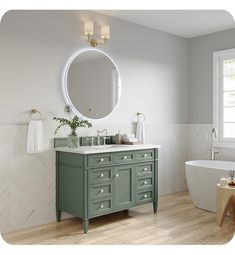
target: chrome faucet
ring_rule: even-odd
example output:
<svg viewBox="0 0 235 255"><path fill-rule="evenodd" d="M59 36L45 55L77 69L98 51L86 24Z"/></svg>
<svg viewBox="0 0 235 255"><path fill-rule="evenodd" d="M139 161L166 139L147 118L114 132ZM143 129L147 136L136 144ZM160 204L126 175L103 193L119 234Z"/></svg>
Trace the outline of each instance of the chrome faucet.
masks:
<svg viewBox="0 0 235 255"><path fill-rule="evenodd" d="M217 138L217 129L216 128L212 128L212 139L214 135L214 138Z"/></svg>
<svg viewBox="0 0 235 255"><path fill-rule="evenodd" d="M212 151L211 152L211 160L215 160L215 154L218 154L219 152L220 151L216 151L214 146L213 143L213 138L217 138L217 129L216 128L212 128L212 142L211 146L208 146L208 150Z"/></svg>
<svg viewBox="0 0 235 255"><path fill-rule="evenodd" d="M97 133L97 145L100 145L100 133L106 132L105 133L107 136L107 129L99 130L98 128Z"/></svg>
<svg viewBox="0 0 235 255"><path fill-rule="evenodd" d="M219 153L219 151L216 151L214 146L213 144L207 148L211 151L211 160L215 160L215 155Z"/></svg>

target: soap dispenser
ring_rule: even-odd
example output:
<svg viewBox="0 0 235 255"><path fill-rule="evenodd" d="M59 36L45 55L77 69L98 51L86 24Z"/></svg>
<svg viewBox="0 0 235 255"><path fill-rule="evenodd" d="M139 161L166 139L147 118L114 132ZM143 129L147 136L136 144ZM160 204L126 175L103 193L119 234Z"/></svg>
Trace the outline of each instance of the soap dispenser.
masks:
<svg viewBox="0 0 235 255"><path fill-rule="evenodd" d="M118 132L115 137L116 138L115 141L116 139L116 144L122 144L122 135L120 134L120 130L118 130Z"/></svg>

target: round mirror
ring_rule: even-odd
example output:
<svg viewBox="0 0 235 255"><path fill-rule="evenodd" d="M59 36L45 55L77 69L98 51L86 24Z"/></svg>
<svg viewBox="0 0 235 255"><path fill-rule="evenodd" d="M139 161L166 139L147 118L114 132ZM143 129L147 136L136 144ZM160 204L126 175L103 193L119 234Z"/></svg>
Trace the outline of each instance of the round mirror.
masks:
<svg viewBox="0 0 235 255"><path fill-rule="evenodd" d="M63 79L63 86L66 102L75 114L80 114L89 119L100 119L105 117L113 111L119 102L121 91L121 87L120 76L117 67L108 55L95 49L91 49L75 53L69 60L66 66Z"/></svg>

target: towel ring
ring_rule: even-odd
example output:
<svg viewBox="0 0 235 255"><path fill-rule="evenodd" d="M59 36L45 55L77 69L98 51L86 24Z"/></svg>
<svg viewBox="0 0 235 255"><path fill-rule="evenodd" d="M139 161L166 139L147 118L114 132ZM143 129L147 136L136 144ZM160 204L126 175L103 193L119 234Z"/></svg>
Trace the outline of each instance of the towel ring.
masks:
<svg viewBox="0 0 235 255"><path fill-rule="evenodd" d="M37 112L40 116L40 120L42 120L42 116L41 112L35 109L31 109L30 112L29 119L32 120L32 116L33 114L37 114Z"/></svg>
<svg viewBox="0 0 235 255"><path fill-rule="evenodd" d="M139 112L136 113L137 117L137 121L138 120L140 119L140 115L142 115L144 119L145 122L146 120L145 115L143 113Z"/></svg>

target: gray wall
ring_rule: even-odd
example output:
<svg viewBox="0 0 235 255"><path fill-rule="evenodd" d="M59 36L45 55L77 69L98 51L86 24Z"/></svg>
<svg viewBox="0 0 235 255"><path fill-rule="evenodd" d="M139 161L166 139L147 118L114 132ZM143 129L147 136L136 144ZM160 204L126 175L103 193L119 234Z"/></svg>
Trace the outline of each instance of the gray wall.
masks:
<svg viewBox="0 0 235 255"><path fill-rule="evenodd" d="M213 56L213 51L224 50L224 49L235 48L235 29L232 29L224 31L215 33L190 39L189 40L189 107L189 124L209 124L213 123Z"/></svg>
<svg viewBox="0 0 235 255"><path fill-rule="evenodd" d="M0 82L2 89L0 100L8 110L7 115L4 108L0 107L1 123L17 122L20 118L27 121L27 116L23 114L33 106L38 107L42 112L63 114L64 100L61 93L61 75L64 65L70 56L79 49L90 48L83 35L83 20L92 19L96 24L109 23L111 28L111 38L106 47L100 45L99 49L109 54L118 66L122 80L123 92L120 105L116 113L111 116L109 121L114 120L122 123L129 121L134 112L141 111L147 115L148 121L158 123L188 123L187 99L188 91L187 40L179 37L95 13L84 11L10 11L3 17L0 29L1 40L0 45L0 65L1 69ZM99 35L100 27L95 26L95 33ZM27 100L23 99L27 93ZM129 105L130 99L132 103Z"/></svg>

